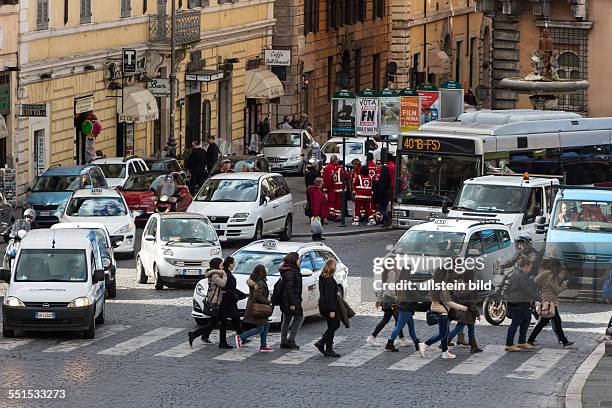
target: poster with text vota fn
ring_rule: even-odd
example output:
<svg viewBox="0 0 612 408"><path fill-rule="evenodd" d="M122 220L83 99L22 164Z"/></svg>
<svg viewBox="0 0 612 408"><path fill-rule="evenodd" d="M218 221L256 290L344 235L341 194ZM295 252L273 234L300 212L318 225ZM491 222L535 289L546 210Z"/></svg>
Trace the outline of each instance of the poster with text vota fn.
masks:
<svg viewBox="0 0 612 408"><path fill-rule="evenodd" d="M357 123L357 134L362 135L376 135L378 131L378 124L379 102L378 98L366 97L357 98L357 114L358 118Z"/></svg>

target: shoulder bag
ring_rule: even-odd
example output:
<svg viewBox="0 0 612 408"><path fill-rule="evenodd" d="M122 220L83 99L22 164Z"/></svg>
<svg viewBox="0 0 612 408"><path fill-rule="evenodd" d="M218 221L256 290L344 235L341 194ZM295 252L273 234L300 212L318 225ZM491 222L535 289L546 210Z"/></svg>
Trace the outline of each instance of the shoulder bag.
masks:
<svg viewBox="0 0 612 408"><path fill-rule="evenodd" d="M219 314L219 303L210 302L208 301L208 297L207 295L204 299L203 306L203 313L208 316L211 317L217 317ZM214 296L220 296L220 287L216 286L211 297L212 300L216 297Z"/></svg>

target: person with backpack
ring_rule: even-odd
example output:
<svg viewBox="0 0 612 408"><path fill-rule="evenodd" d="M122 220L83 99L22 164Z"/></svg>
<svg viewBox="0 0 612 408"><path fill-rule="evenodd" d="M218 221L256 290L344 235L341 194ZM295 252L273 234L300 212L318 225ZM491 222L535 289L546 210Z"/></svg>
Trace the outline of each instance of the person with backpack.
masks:
<svg viewBox="0 0 612 408"><path fill-rule="evenodd" d="M391 352L398 352L399 350L395 347L394 342L398 335L402 330L404 326L408 325L409 334L413 341L416 349L423 354L424 352L424 347L416 335L415 326L413 318L415 310L416 304L415 302L411 301L408 288L400 286L410 280L410 270L403 268L399 275L399 279L397 287L401 289L395 289L395 296L397 303L398 316L396 325L391 334L384 349Z"/></svg>
<svg viewBox="0 0 612 408"><path fill-rule="evenodd" d="M563 331L561 318L558 310L559 302L559 294L567 288L569 279L563 270L560 261L553 259L547 258L542 261L542 268L534 280L535 284L541 288L540 313L540 317L537 323L528 339L527 343L533 346L536 344L536 339L541 331L549 322L554 321L553 329L565 348L573 346L574 342L568 340Z"/></svg>
<svg viewBox="0 0 612 408"><path fill-rule="evenodd" d="M243 322L255 325L255 327L241 334L237 343L240 348L251 341L250 337L260 334L260 352L270 352L274 350L267 346L267 336L270 324L268 320L269 316L264 316L268 313L263 313L257 310L256 305L270 305L269 294L269 290L267 284L267 274L264 265L257 265L254 269L246 283L249 287L249 294ZM270 307L270 315L272 309Z"/></svg>
<svg viewBox="0 0 612 408"><path fill-rule="evenodd" d="M198 336L202 336L202 341L206 343L210 343L208 336L214 328L221 320L220 307L222 300L222 291L225 287L227 282L227 277L226 273L223 269L223 260L220 258L214 258L210 260L209 266L204 275L208 280L208 289L207 294L204 300L204 306L209 308L213 314L210 318L208 324L188 333L189 344L192 346L193 342ZM222 343L227 344L224 337Z"/></svg>
<svg viewBox="0 0 612 408"><path fill-rule="evenodd" d="M326 261L319 278L319 293L320 295L318 305L321 316L325 318L327 323L327 329L324 333L319 341L315 343L315 347L326 357L331 357L336 358L341 356L333 350L334 339L335 333L340 326L339 312L337 303L338 297L338 285L334 278L336 270L336 261L331 258Z"/></svg>
<svg viewBox="0 0 612 408"><path fill-rule="evenodd" d="M299 348L295 341L298 332L304 320L302 305L302 278L300 268L300 261L299 254L295 252L290 252L284 257L283 262L279 268L281 277L279 306L283 314L281 328L281 341L280 348L298 350ZM274 290L276 291L276 284Z"/></svg>

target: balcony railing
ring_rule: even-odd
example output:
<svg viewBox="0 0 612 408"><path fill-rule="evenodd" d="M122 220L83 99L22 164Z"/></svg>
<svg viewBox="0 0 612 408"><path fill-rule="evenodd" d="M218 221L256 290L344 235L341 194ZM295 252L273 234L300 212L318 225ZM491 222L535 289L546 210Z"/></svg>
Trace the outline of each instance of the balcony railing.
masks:
<svg viewBox="0 0 612 408"><path fill-rule="evenodd" d="M175 13L175 43L177 46L193 44L200 41L201 23L201 10L182 10ZM171 16L161 15L150 15L149 20L149 34L151 42L158 43L170 44L171 38L171 31L172 25Z"/></svg>

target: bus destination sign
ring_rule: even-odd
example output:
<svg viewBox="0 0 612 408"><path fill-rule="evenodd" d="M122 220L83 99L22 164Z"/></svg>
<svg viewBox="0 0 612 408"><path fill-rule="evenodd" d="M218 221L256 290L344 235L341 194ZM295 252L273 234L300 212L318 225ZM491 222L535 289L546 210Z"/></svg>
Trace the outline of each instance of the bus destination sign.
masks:
<svg viewBox="0 0 612 408"><path fill-rule="evenodd" d="M475 154L475 145L474 140L458 138L434 137L404 136L402 142L402 150L423 152L442 153L471 154Z"/></svg>

